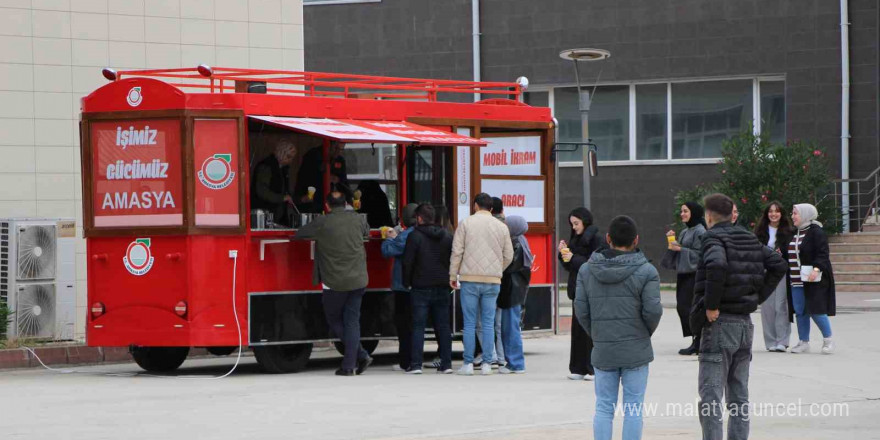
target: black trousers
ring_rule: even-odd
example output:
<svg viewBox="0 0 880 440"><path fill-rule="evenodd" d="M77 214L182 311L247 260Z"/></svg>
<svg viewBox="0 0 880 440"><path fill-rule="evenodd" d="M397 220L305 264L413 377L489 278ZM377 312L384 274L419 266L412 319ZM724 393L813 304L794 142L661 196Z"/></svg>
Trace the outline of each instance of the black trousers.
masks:
<svg viewBox="0 0 880 440"><path fill-rule="evenodd" d="M571 343L569 371L573 374L586 375L586 374L595 375L594 369L591 363L591 354L593 347L593 341L580 324L576 317L573 305L572 308Z"/></svg>
<svg viewBox="0 0 880 440"><path fill-rule="evenodd" d="M412 349L413 320L412 307L412 300L411 293L403 291L393 291L394 299L394 319L399 346L398 347L398 364L401 368L406 369L410 366Z"/></svg>
<svg viewBox="0 0 880 440"><path fill-rule="evenodd" d="M694 335L690 328L689 319L690 311L693 303L695 283L695 273L689 273L687 274L678 274L676 286L676 309L681 322L682 333L684 337L690 337Z"/></svg>
<svg viewBox="0 0 880 440"><path fill-rule="evenodd" d="M362 300L365 293L365 288L349 291L324 290L322 297L325 315L332 334L341 339L344 346L344 356L341 368L348 370L355 370L358 361L370 357L360 343L360 312Z"/></svg>

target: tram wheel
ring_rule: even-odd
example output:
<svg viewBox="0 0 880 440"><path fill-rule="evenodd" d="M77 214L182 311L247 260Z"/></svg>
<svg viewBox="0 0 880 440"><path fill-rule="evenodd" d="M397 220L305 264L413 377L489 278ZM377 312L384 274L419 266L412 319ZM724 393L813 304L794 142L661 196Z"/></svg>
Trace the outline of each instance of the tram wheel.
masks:
<svg viewBox="0 0 880 440"><path fill-rule="evenodd" d="M261 346L253 347L253 351L257 361L262 368L267 372L273 374L293 373L302 371L306 368L312 349L312 344L289 344L285 345L281 345Z"/></svg>
<svg viewBox="0 0 880 440"><path fill-rule="evenodd" d="M211 355L220 356L227 356L235 352L239 348L236 346L218 346L220 347L214 346L216 347L206 347L206 349Z"/></svg>
<svg viewBox="0 0 880 440"><path fill-rule="evenodd" d="M371 355L373 354L377 347L379 342L378 340L362 340L361 344L366 351ZM334 341L334 346L339 354L344 355L344 347L341 341Z"/></svg>
<svg viewBox="0 0 880 440"><path fill-rule="evenodd" d="M150 372L167 372L177 369L186 359L190 349L189 347L132 347L131 353L136 363L143 369Z"/></svg>

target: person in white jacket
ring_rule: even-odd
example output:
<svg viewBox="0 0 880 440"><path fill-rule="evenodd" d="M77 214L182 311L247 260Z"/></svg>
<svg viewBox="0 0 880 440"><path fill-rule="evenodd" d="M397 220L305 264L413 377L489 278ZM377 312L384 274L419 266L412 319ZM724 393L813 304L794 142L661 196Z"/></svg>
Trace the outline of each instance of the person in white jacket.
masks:
<svg viewBox="0 0 880 440"><path fill-rule="evenodd" d="M458 373L464 375L473 375L474 371L475 331L478 312L482 328L484 345L483 352L482 374L487 375L492 373L491 363L498 360L486 358L495 356L494 341L494 324L497 301L504 269L509 265L513 257L513 249L508 228L504 223L497 220L491 215L492 199L488 194L480 193L475 198L475 213L460 224L454 235L452 254L450 260L450 286L454 289L461 287L461 303L464 322L463 338L464 346L464 364Z"/></svg>

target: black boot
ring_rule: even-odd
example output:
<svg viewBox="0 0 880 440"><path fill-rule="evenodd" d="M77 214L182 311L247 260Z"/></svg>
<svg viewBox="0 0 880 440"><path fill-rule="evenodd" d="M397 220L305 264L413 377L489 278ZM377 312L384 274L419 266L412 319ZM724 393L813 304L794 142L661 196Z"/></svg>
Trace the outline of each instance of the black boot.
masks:
<svg viewBox="0 0 880 440"><path fill-rule="evenodd" d="M687 356L698 354L698 348L696 345L696 340L694 337L690 346L686 348L679 350L678 354L682 355Z"/></svg>
<svg viewBox="0 0 880 440"><path fill-rule="evenodd" d="M340 376L355 376L355 370L352 370L340 368L341 369L336 370L335 375Z"/></svg>

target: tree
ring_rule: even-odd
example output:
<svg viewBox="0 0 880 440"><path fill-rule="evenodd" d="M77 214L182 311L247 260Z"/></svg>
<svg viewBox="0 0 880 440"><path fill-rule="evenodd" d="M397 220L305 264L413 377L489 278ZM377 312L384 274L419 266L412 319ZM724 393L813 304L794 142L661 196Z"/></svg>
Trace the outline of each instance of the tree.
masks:
<svg viewBox="0 0 880 440"><path fill-rule="evenodd" d="M816 205L819 213L819 220L829 232L840 232L841 227L840 214L835 205L833 197L826 197L832 188L830 165L825 149L797 139L784 144L771 143L766 135L756 135L747 130L723 142L722 158L718 166L720 177L719 181L700 184L696 188L680 191L675 198L679 206L688 201L701 201L705 195L716 192L730 196L736 202L740 215L738 223L747 228L752 229L768 203L774 200L780 201L789 215L793 204L808 203Z"/></svg>

